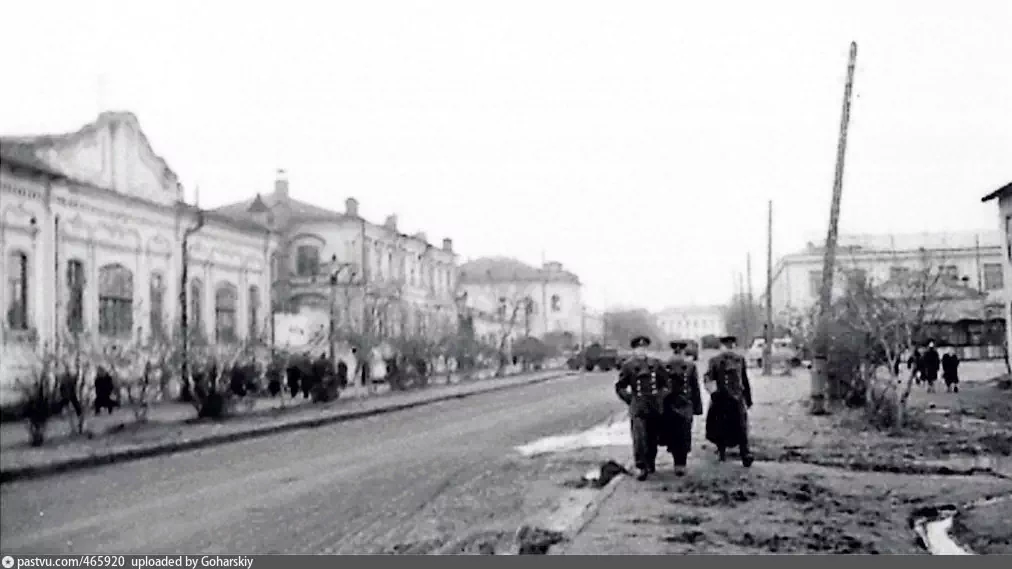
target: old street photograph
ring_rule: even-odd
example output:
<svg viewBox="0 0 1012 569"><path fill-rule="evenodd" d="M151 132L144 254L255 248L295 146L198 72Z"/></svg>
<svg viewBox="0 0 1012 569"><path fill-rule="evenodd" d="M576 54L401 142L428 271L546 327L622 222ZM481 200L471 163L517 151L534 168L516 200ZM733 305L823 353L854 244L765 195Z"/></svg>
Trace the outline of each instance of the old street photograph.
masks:
<svg viewBox="0 0 1012 569"><path fill-rule="evenodd" d="M1012 115L1012 2L878 0L665 2L658 0L263 2L1 0L5 53L0 123L0 552L6 569L34 555L194 555L249 566L257 555L1012 555Z"/></svg>

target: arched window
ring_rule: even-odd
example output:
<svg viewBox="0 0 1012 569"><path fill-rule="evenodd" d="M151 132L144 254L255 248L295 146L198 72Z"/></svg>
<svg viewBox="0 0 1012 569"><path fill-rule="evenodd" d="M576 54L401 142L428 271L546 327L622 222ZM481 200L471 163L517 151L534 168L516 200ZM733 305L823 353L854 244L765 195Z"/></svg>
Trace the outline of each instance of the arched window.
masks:
<svg viewBox="0 0 1012 569"><path fill-rule="evenodd" d="M532 315L537 314L537 304L530 296L524 298L524 304L522 308L527 312L525 313Z"/></svg>
<svg viewBox="0 0 1012 569"><path fill-rule="evenodd" d="M236 338L236 318L237 292L235 287L228 283L224 283L217 288L215 295L215 330L217 342L230 343L235 342Z"/></svg>
<svg viewBox="0 0 1012 569"><path fill-rule="evenodd" d="M319 248L311 245L302 245L297 248L296 271L297 276L303 277L316 276L319 272Z"/></svg>
<svg viewBox="0 0 1012 569"><path fill-rule="evenodd" d="M260 297L258 287L254 285L249 287L248 292L248 312L249 324L248 329L249 339L253 340L257 338L259 328L260 308Z"/></svg>
<svg viewBox="0 0 1012 569"><path fill-rule="evenodd" d="M162 275L158 271L151 274L149 287L150 305L149 321L150 331L153 337L164 338L166 331L164 325L164 301L165 287Z"/></svg>
<svg viewBox="0 0 1012 569"><path fill-rule="evenodd" d="M28 330L28 323L29 260L27 253L20 251L12 251L7 261L8 289L7 324L13 330Z"/></svg>
<svg viewBox="0 0 1012 569"><path fill-rule="evenodd" d="M551 298L551 308L552 312L561 312L561 298L559 294L554 294Z"/></svg>
<svg viewBox="0 0 1012 569"><path fill-rule="evenodd" d="M78 260L70 260L67 266L67 288L68 292L67 301L67 325L70 332L75 333L83 332L84 328L83 307L85 279L84 265L82 261Z"/></svg>
<svg viewBox="0 0 1012 569"><path fill-rule="evenodd" d="M202 310L203 284L200 279L192 279L190 285L190 304L188 312L188 328L195 330L201 330L202 318Z"/></svg>
<svg viewBox="0 0 1012 569"><path fill-rule="evenodd" d="M122 265L118 264L112 264L101 267L99 273L99 333L105 336L128 337L132 334L133 322L133 276L131 271Z"/></svg>

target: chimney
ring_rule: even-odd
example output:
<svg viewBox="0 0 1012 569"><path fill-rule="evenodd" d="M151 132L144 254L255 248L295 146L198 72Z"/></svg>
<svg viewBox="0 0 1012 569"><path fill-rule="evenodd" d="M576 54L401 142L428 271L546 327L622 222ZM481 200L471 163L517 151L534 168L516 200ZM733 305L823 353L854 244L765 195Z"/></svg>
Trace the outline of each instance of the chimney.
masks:
<svg viewBox="0 0 1012 569"><path fill-rule="evenodd" d="M397 231L397 214L392 214L387 217L384 226L389 229L394 230L392 231Z"/></svg>
<svg viewBox="0 0 1012 569"><path fill-rule="evenodd" d="M453 244L452 239L448 238L444 238L443 241L442 249L446 252L453 252Z"/></svg>
<svg viewBox="0 0 1012 569"><path fill-rule="evenodd" d="M253 219L258 223L265 226L269 225L269 210L259 193L257 193L254 200L248 208L248 212L252 215Z"/></svg>
<svg viewBox="0 0 1012 569"><path fill-rule="evenodd" d="M358 217L358 202L354 197L350 197L346 199L345 214L352 217Z"/></svg>
<svg viewBox="0 0 1012 569"><path fill-rule="evenodd" d="M543 270L551 272L558 272L562 270L562 266L561 263L553 261L543 263Z"/></svg>
<svg viewBox="0 0 1012 569"><path fill-rule="evenodd" d="M287 175L284 169L278 169L276 173L275 188L275 195L286 200L289 194L289 188Z"/></svg>
<svg viewBox="0 0 1012 569"><path fill-rule="evenodd" d="M415 232L414 238L423 242L427 243L427 236L425 232Z"/></svg>

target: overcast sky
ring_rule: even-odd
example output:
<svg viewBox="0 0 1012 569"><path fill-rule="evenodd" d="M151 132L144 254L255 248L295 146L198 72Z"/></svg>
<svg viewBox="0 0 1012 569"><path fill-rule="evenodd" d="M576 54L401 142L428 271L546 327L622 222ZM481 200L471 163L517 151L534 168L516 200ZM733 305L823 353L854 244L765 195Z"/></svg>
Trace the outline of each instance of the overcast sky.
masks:
<svg viewBox="0 0 1012 569"><path fill-rule="evenodd" d="M774 199L774 255L798 249L814 235L825 236L849 43L857 40L859 51L841 219L844 233L996 229L995 204L980 204L980 197L1012 179L1012 1L699 2L485 1L198 2L2 1L5 85L0 90L0 133L25 134L75 130L104 110L134 111L153 145L180 176L189 192L199 183L202 205L218 205L272 190L275 168L288 169L293 197L341 210L346 196L357 197L364 215L376 222L395 211L405 232L424 230L433 242L451 236L463 258L506 254L537 265L543 253L581 275L588 304L642 305L655 310L671 304L726 302L751 250L756 290L764 283L766 201Z"/></svg>

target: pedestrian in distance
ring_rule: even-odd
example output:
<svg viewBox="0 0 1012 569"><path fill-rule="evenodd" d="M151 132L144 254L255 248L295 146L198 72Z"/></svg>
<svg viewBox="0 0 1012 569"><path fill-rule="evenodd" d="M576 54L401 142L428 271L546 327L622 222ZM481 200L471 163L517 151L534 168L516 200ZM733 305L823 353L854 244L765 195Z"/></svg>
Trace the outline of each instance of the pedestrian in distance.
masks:
<svg viewBox="0 0 1012 569"><path fill-rule="evenodd" d="M945 383L947 392L959 392L959 383L958 368L960 361L958 356L953 348L948 348L941 359L942 376Z"/></svg>
<svg viewBox="0 0 1012 569"><path fill-rule="evenodd" d="M752 396L750 383L747 375L745 358L733 350L737 341L736 336L725 336L720 339L721 344L720 353L710 359L704 379L704 384L711 397L706 420L706 438L716 446L720 461L726 460L726 449L732 447L739 446L742 463L745 467L750 467L754 460L749 447L747 410L752 407Z"/></svg>
<svg viewBox="0 0 1012 569"><path fill-rule="evenodd" d="M638 471L637 479L643 481L652 473L656 471L656 458L659 440L662 435L663 423L663 403L668 390L667 374L664 365L656 358L648 356L647 349L651 343L650 339L644 336L637 336L630 342L635 354L621 366L615 388L618 397L628 405L633 443L635 466Z"/></svg>
<svg viewBox="0 0 1012 569"><path fill-rule="evenodd" d="M674 341L669 343L674 355L665 363L669 389L663 406L664 424L664 437L668 450L672 454L676 476L684 476L688 455L691 449L693 418L703 414L702 402L698 374L695 363L686 357L684 353L689 343L682 341Z"/></svg>
<svg viewBox="0 0 1012 569"><path fill-rule="evenodd" d="M934 341L929 341L928 346L922 357L921 366L922 379L927 385L927 392L935 392L935 383L938 378L938 374L940 367L940 359L938 351L936 350Z"/></svg>
<svg viewBox="0 0 1012 569"><path fill-rule="evenodd" d="M920 349L915 347L907 361L907 369L915 381L916 385L920 385L922 377L921 371L922 367L922 355Z"/></svg>

